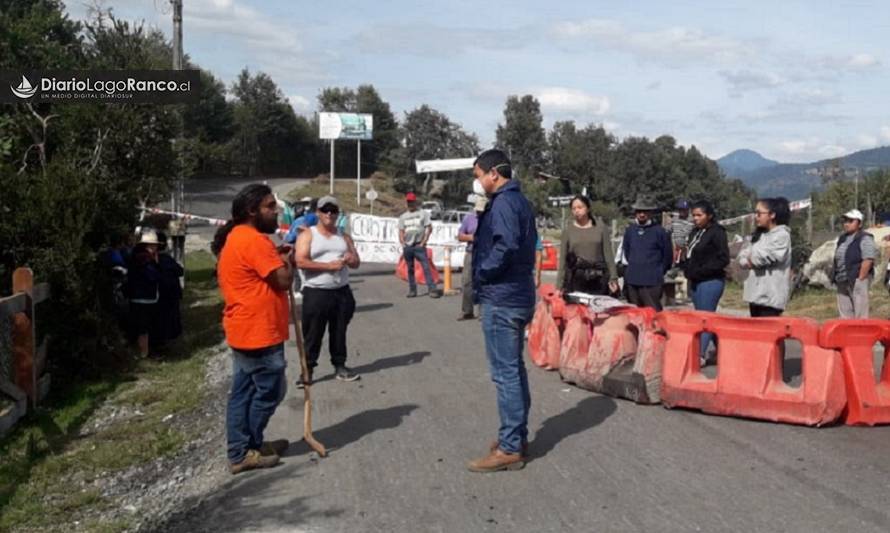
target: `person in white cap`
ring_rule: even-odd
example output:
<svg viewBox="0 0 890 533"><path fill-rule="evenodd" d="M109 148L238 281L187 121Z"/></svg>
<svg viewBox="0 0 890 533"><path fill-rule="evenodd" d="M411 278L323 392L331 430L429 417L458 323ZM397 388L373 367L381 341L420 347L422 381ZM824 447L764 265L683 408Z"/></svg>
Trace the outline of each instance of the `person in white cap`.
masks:
<svg viewBox="0 0 890 533"><path fill-rule="evenodd" d="M159 240L156 232L150 229L146 229L141 232L140 238L131 255L128 267L127 292L130 302L130 316L132 332L137 341L140 357L144 358L149 355L150 343L149 335L157 315L159 296L159 285L161 274L158 262Z"/></svg>
<svg viewBox="0 0 890 533"><path fill-rule="evenodd" d="M297 239L295 255L297 267L303 272L303 311L302 330L306 345L307 359L310 371L310 380L319 358L324 334L327 329L329 344L329 351L336 379L349 382L360 378L358 374L346 366L347 356L347 328L354 314L356 305L349 283L349 270L360 267L360 257L350 236L339 231L336 224L340 213L339 203L334 196L325 196L319 199L317 206L318 224L301 233ZM297 386L304 386L301 379Z"/></svg>
<svg viewBox="0 0 890 533"><path fill-rule="evenodd" d="M834 267L833 280L837 288L837 300L838 310L841 318L869 318L869 286L874 274L874 266L877 253L874 237L862 229L864 216L858 209L852 209L842 216L844 233L839 236L833 265Z"/></svg>

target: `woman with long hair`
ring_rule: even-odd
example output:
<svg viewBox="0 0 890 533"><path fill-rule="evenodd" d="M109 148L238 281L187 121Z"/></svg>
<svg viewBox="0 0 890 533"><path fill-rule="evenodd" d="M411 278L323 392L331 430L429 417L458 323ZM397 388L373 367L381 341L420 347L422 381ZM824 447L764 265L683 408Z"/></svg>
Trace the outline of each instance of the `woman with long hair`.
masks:
<svg viewBox="0 0 890 533"><path fill-rule="evenodd" d="M751 317L779 316L783 313L789 299L790 289L790 272L792 257L790 222L790 209L788 200L782 197L758 199L755 210L756 230L752 236L750 245L743 248L739 255L740 268L751 270L744 284L744 300L749 303Z"/></svg>
<svg viewBox="0 0 890 533"><path fill-rule="evenodd" d="M703 200L692 203L691 212L694 226L685 243L685 255L681 262L682 268L689 283L689 290L695 310L716 311L724 290L726 277L725 270L730 260L726 231L715 219L715 211L710 202ZM700 339L700 361L704 367L709 361L707 354L710 345L714 340L714 334L703 332Z"/></svg>
<svg viewBox="0 0 890 533"><path fill-rule="evenodd" d="M582 292L590 294L602 295L618 292L617 273L610 238L610 232L602 218L592 216L590 212L591 202L586 196L576 195L570 203L573 219L564 229L561 238L561 249L557 284L565 294L572 292Z"/></svg>

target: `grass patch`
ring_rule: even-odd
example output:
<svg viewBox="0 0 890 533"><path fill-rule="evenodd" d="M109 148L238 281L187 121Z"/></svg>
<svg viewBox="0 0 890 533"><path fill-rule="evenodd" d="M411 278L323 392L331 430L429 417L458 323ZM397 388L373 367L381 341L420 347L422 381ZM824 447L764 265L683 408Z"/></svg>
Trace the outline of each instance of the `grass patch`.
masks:
<svg viewBox="0 0 890 533"><path fill-rule="evenodd" d="M201 405L205 397L204 374L207 360L223 337L220 325L221 302L213 275L215 262L208 252L194 252L186 258L186 288L183 304L183 336L165 349L160 360L138 361L129 372L110 376L100 381L78 384L66 390L54 391L48 402L21 422L0 444L0 531L32 530L67 531L73 529L73 522L85 516L78 529L101 532L122 531L130 525L125 521L110 523L89 520L88 513L104 509L111 504L90 482L126 468L176 453L192 436L164 421L168 415L188 412ZM92 414L106 402L129 413L122 420L114 420L93 432L82 430Z"/></svg>
<svg viewBox="0 0 890 533"><path fill-rule="evenodd" d="M789 303L784 315L806 318L810 318L821 321L838 318L836 291L817 287L807 287L796 293ZM886 288L882 286L880 279L876 279L870 289L870 317L875 318L890 318L890 297ZM741 283L728 282L720 302L721 308L748 310L748 304L743 299L743 288Z"/></svg>
<svg viewBox="0 0 890 533"><path fill-rule="evenodd" d="M355 180L339 180L335 181L334 195L338 200L341 210L347 213L353 213L370 214L370 202L363 196L372 184L379 194L374 203L374 216L396 217L406 210L404 195L393 190L382 180L375 179L371 180L363 179L361 188L362 192L360 207L356 201L356 185ZM330 194L330 183L325 179L324 181L318 180L313 180L307 184L301 185L288 192L286 196L289 200L294 201L306 196L317 198Z"/></svg>

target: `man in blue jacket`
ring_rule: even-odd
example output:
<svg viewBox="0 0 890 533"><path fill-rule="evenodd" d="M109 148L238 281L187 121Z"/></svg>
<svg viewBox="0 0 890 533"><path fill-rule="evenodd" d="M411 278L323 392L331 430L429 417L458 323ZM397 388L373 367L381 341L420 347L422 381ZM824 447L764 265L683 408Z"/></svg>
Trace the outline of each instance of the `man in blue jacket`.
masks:
<svg viewBox="0 0 890 533"><path fill-rule="evenodd" d="M524 332L533 315L535 303L534 268L537 234L532 207L521 191L519 183L512 179L511 163L505 153L499 150L488 150L479 155L474 164L473 173L489 198L488 205L479 218L474 240L472 261L474 298L481 306L482 327L492 380L496 387L500 426L497 440L490 445L488 456L469 462L468 468L475 472L489 472L521 469L524 465L528 439L528 416L531 404L527 374L523 359Z"/></svg>
<svg viewBox="0 0 890 533"><path fill-rule="evenodd" d="M629 302L642 307L651 307L659 311L663 308L661 304L664 274L672 266L673 254L671 239L663 227L654 220L654 215L658 208L653 199L640 195L632 207L635 212L636 223L629 226L625 232L622 245L624 257L627 263L624 277Z"/></svg>

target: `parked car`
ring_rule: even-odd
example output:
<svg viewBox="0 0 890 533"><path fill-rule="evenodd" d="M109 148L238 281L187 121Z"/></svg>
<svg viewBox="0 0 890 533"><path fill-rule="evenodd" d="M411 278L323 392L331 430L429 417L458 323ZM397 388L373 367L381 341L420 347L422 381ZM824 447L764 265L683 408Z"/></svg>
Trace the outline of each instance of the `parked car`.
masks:
<svg viewBox="0 0 890 533"><path fill-rule="evenodd" d="M429 213L431 219L436 220L441 219L443 214L443 210L440 202L436 201L425 201L421 204L420 208L428 213Z"/></svg>
<svg viewBox="0 0 890 533"><path fill-rule="evenodd" d="M444 212L442 217L442 221L446 223L461 223L465 217L471 213L471 211L457 210L448 210Z"/></svg>

